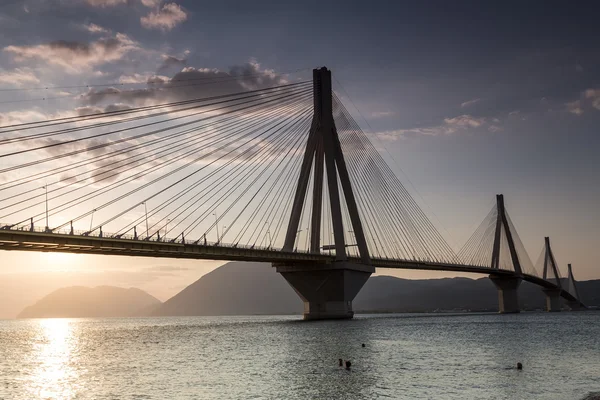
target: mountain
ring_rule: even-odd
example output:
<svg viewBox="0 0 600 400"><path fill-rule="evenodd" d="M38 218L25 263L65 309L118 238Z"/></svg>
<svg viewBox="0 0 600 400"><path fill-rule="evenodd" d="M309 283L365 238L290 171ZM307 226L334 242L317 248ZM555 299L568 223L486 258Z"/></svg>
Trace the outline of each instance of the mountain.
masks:
<svg viewBox="0 0 600 400"><path fill-rule="evenodd" d="M237 262L230 262L203 276L157 308L151 314L157 316L223 315L283 314L303 313L303 303L291 287L270 265L265 263Z"/></svg>
<svg viewBox="0 0 600 400"><path fill-rule="evenodd" d="M285 280L269 264L232 262L222 266L207 274L155 309L150 315L161 316L282 314L301 314L304 306L298 296ZM478 279L458 278L415 280L402 279L389 276L374 276L369 279L354 301L354 309L358 312L428 312L438 310L496 311L498 306L497 292L492 282L486 277ZM524 281L519 291L522 308L532 310L545 308L545 297L539 287ZM600 305L600 280L577 283L582 297L589 305Z"/></svg>
<svg viewBox="0 0 600 400"><path fill-rule="evenodd" d="M497 311L498 307L498 297L496 288L487 277L478 279L460 278L454 278L419 280L409 280L386 276L375 276L370 279L355 300L355 310L385 312L427 312L437 310L446 310ZM536 286L527 282L522 282L519 293L522 308L529 310L540 309L545 306L545 297L540 289Z"/></svg>
<svg viewBox="0 0 600 400"><path fill-rule="evenodd" d="M16 318L54 318L101 317L120 317L144 315L161 304L159 300L139 289L133 288L128 289L109 286L87 287L75 286L56 290L43 298L33 305L25 308Z"/></svg>

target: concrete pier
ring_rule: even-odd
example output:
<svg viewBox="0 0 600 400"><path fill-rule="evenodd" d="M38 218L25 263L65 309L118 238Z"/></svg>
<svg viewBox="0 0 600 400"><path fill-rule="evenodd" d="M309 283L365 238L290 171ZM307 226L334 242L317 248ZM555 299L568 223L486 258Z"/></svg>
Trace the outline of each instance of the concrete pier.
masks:
<svg viewBox="0 0 600 400"><path fill-rule="evenodd" d="M520 308L518 296L518 289L523 279L516 277L510 277L499 275L490 275L491 280L497 288L498 292L499 312L502 313L520 313Z"/></svg>
<svg viewBox="0 0 600 400"><path fill-rule="evenodd" d="M546 310L549 312L557 312L561 311L561 294L562 290L559 288L554 289L542 289L546 297Z"/></svg>
<svg viewBox="0 0 600 400"><path fill-rule="evenodd" d="M304 301L304 320L337 319L349 319L353 317L352 301L366 282L375 269L369 266L347 262L334 262L330 264L299 264L295 265L285 264L273 264L276 269L286 280Z"/></svg>

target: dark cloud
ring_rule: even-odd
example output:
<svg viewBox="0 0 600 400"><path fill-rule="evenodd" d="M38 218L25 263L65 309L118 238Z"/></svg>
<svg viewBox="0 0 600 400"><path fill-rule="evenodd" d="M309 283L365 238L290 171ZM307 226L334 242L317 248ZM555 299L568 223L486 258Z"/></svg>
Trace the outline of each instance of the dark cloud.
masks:
<svg viewBox="0 0 600 400"><path fill-rule="evenodd" d="M105 107L104 112L110 112L123 111L131 109L131 107L127 105L123 104L112 104Z"/></svg>
<svg viewBox="0 0 600 400"><path fill-rule="evenodd" d="M107 103L116 103L121 104L124 106L140 106L144 105L149 101L158 96L158 88L122 90L112 87L108 88L98 89L92 88L87 93L80 96L79 100L84 104L94 106Z"/></svg>
<svg viewBox="0 0 600 400"><path fill-rule="evenodd" d="M128 4L130 0L85 0L85 2L89 5L93 7L101 7L99 8L111 7L119 5Z"/></svg>
<svg viewBox="0 0 600 400"><path fill-rule="evenodd" d="M59 181L61 183L69 185L70 184L75 183L77 182L77 178L72 175L66 174L64 174L60 176Z"/></svg>
<svg viewBox="0 0 600 400"><path fill-rule="evenodd" d="M48 43L30 46L16 46L14 45L5 47L4 51L12 55L16 62L24 62L30 60L36 60L63 67L65 72L77 73L94 66L117 61L123 59L128 52L141 49L138 44L125 34L117 33L114 37L104 38L89 43L61 40Z"/></svg>
<svg viewBox="0 0 600 400"><path fill-rule="evenodd" d="M96 138L88 140L69 143L63 143L71 138L63 138L59 139L53 138L44 138L33 141L33 145L36 147L40 146L53 146L44 149L50 156L58 156L63 154L86 149L105 144L107 141L102 138ZM100 156L108 151L106 147L101 147L92 150L88 150L87 153L92 156ZM60 143L62 145L56 145Z"/></svg>
<svg viewBox="0 0 600 400"><path fill-rule="evenodd" d="M75 110L78 116L84 116L103 112L103 108L99 107L91 106L86 106L84 107L77 107Z"/></svg>
<svg viewBox="0 0 600 400"><path fill-rule="evenodd" d="M176 69L180 70L187 65L187 60L182 58L181 59L173 56L163 55L163 62L157 70L157 74L165 74L172 71Z"/></svg>
<svg viewBox="0 0 600 400"><path fill-rule="evenodd" d="M117 103L134 107L184 100L259 89L287 83L284 78L272 70L262 69L259 63L252 61L241 65L234 66L227 72L215 69L186 67L182 71L177 73L168 81L166 77L156 76L148 78L148 88L123 90L113 87L98 89L93 88L79 98L83 106L96 106L108 103Z"/></svg>
<svg viewBox="0 0 600 400"><path fill-rule="evenodd" d="M110 104L104 107L92 106L94 105L88 106L78 107L74 110L79 116L83 116L100 113L107 112L111 112L122 111L127 110L132 108L129 105L117 103L118 104Z"/></svg>

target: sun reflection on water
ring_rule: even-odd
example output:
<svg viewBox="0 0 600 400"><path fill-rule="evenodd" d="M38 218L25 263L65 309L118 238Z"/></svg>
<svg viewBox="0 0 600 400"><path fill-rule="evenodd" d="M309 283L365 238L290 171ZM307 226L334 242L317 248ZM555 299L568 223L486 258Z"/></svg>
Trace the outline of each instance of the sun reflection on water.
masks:
<svg viewBox="0 0 600 400"><path fill-rule="evenodd" d="M77 371L74 367L78 339L73 329L74 323L68 319L43 319L38 321L37 338L35 342L33 355L36 367L32 372L28 389L33 398L52 399L70 399L75 397L77 393Z"/></svg>

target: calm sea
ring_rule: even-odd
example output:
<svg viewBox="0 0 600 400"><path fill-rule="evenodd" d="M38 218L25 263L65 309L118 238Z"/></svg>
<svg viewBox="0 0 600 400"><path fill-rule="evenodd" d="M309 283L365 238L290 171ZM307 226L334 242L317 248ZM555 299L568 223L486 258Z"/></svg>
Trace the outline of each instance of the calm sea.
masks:
<svg viewBox="0 0 600 400"><path fill-rule="evenodd" d="M369 399L380 398L403 399L581 399L591 392L600 391L600 312L503 315L403 315L359 316L351 321L303 322L288 316L97 319L59 319L0 321L0 399ZM338 367L338 358L352 361L351 371ZM512 368L518 361L524 364L522 372Z"/></svg>

